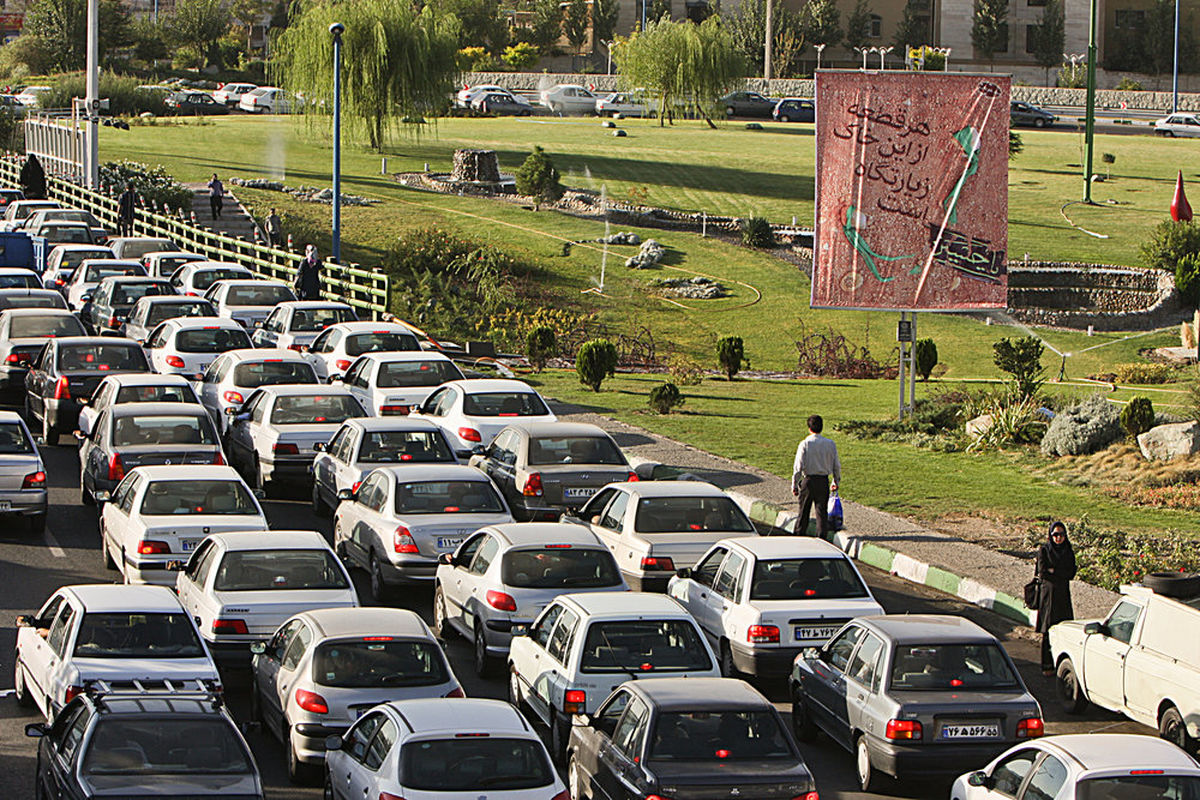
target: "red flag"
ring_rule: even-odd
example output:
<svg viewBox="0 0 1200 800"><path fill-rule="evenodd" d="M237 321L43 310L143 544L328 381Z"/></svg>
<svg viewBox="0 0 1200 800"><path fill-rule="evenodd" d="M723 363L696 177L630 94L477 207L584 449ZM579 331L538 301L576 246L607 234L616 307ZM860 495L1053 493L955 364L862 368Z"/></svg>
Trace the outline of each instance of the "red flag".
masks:
<svg viewBox="0 0 1200 800"><path fill-rule="evenodd" d="M1185 194L1182 173L1181 169L1178 175L1175 193L1170 209L1172 219L1177 222L1190 222L1193 218L1193 213Z"/></svg>

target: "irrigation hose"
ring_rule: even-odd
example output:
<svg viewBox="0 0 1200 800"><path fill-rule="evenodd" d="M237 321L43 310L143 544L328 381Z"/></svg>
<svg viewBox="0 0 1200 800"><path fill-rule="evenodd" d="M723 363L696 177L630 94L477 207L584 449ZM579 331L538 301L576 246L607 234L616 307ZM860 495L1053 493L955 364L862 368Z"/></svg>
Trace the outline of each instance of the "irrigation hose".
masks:
<svg viewBox="0 0 1200 800"><path fill-rule="evenodd" d="M1088 205L1083 201L1077 200L1064 203L1060 208L1060 213L1066 222L1072 227L1086 234L1099 239L1109 239L1109 235L1095 232L1082 227L1073 222L1065 213L1065 209L1070 206L1078 204L1083 205Z"/></svg>

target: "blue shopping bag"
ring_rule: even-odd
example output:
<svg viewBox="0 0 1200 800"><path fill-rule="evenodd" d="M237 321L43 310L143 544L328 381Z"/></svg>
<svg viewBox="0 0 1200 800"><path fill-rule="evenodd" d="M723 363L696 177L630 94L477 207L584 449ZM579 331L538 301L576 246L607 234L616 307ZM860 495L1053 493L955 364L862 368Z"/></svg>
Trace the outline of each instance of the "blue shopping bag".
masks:
<svg viewBox="0 0 1200 800"><path fill-rule="evenodd" d="M831 532L836 532L842 530L844 526L844 517L842 504L840 498L836 492L830 497L827 508L827 515L828 527Z"/></svg>

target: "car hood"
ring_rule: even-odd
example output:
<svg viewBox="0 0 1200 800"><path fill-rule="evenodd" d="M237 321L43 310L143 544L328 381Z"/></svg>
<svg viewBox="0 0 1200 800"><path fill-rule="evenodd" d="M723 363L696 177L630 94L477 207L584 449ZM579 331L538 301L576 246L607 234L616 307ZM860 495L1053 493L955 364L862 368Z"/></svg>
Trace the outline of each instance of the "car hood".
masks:
<svg viewBox="0 0 1200 800"><path fill-rule="evenodd" d="M128 775L96 776L86 775L83 780L92 788L95 797L102 798L165 797L190 798L209 796L220 797L224 800L260 800L263 796L257 775L191 775L155 774L134 776Z"/></svg>

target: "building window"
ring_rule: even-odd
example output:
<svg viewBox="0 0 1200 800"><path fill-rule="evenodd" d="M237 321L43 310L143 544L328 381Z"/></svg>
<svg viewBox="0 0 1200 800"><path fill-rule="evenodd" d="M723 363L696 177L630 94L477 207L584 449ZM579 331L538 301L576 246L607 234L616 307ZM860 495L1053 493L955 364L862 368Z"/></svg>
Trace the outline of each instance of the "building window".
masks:
<svg viewBox="0 0 1200 800"><path fill-rule="evenodd" d="M1047 4L1047 0L1027 0L1027 6L1032 7L1045 7Z"/></svg>
<svg viewBox="0 0 1200 800"><path fill-rule="evenodd" d="M867 24L867 30L866 32L868 37L877 39L882 37L882 16L875 14L871 14L870 19Z"/></svg>
<svg viewBox="0 0 1200 800"><path fill-rule="evenodd" d="M1115 12L1115 27L1121 29L1142 29L1145 25L1145 10L1123 9L1117 9Z"/></svg>
<svg viewBox="0 0 1200 800"><path fill-rule="evenodd" d="M1028 54L1034 54L1036 50L1037 25L1030 24L1025 26L1025 52Z"/></svg>

